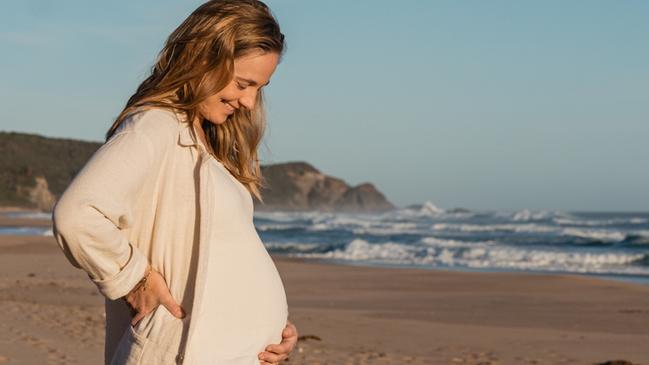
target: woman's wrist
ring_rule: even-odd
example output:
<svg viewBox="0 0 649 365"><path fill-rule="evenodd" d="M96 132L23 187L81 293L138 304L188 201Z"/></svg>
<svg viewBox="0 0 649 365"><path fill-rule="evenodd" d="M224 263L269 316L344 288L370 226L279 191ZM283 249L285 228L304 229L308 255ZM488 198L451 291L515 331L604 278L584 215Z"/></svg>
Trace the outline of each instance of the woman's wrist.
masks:
<svg viewBox="0 0 649 365"><path fill-rule="evenodd" d="M144 276L135 285L131 290L125 297L127 297L131 295L140 290L146 290L148 286L148 280L153 270L150 264L148 264Z"/></svg>

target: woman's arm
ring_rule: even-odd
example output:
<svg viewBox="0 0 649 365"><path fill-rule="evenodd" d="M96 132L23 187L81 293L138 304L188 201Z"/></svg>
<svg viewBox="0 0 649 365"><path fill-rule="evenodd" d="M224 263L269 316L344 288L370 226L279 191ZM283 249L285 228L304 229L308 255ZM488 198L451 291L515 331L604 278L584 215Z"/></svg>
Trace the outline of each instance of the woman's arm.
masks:
<svg viewBox="0 0 649 365"><path fill-rule="evenodd" d="M170 116L159 111L148 111L134 115L125 121L111 138L97 150L75 177L55 204L52 214L54 237L72 265L85 271L103 295L112 300L125 296L143 277L149 261L133 242L129 242L126 236L121 230L132 225L136 209L155 209L150 206L136 207L137 197L144 189L151 188L144 184L159 171L164 150L172 144L172 124L161 120Z"/></svg>

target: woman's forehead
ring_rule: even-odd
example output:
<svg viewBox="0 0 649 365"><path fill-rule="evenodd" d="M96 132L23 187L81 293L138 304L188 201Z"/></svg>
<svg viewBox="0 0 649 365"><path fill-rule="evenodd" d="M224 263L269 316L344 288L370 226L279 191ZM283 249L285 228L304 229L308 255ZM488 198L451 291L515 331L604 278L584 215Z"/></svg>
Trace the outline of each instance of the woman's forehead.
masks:
<svg viewBox="0 0 649 365"><path fill-rule="evenodd" d="M251 84L260 85L264 85L268 83L276 67L279 60L279 54L272 52L265 53L257 53L245 56L239 57L234 60L234 76Z"/></svg>

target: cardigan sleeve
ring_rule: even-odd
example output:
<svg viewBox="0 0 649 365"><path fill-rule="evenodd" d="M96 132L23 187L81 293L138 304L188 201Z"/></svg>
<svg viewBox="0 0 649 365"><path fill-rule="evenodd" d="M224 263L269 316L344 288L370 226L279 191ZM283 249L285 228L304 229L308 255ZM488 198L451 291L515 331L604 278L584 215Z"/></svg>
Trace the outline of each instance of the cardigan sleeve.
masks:
<svg viewBox="0 0 649 365"><path fill-rule="evenodd" d="M159 171L165 144L169 145L171 139L164 138L164 133L160 132L161 123L154 123L157 114L146 112L135 119L125 120L113 136L95 152L74 178L57 201L52 211L53 233L58 244L72 265L84 270L105 297L112 300L125 296L144 275L149 260L133 242L129 242L122 229L130 227L133 222L134 212L138 194L146 188L151 176Z"/></svg>

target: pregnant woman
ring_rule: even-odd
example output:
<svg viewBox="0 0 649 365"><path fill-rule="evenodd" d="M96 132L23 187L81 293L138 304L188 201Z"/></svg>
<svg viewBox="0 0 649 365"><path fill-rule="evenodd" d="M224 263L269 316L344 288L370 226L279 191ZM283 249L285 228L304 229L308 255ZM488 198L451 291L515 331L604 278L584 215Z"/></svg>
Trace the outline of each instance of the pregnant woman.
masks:
<svg viewBox="0 0 649 365"><path fill-rule="evenodd" d="M214 0L201 5L170 35L149 76L140 85L107 133L105 142L76 175L55 205L52 216L55 238L68 259L75 267L83 269L105 297L106 319L105 364L172 364L267 365L286 360L297 342L297 329L288 320L287 301L282 281L253 224L253 195L261 201L260 189L263 185L257 150L265 127L262 90L269 82L284 50L284 37L266 5L256 0Z"/></svg>

